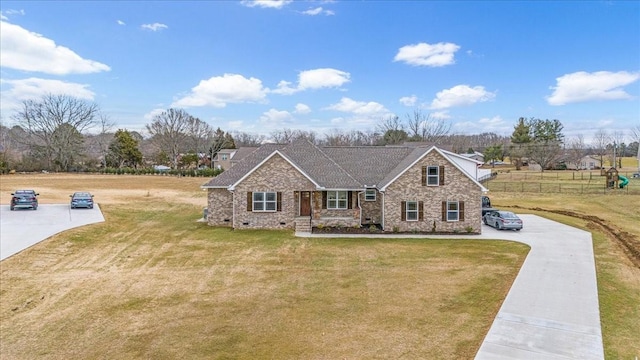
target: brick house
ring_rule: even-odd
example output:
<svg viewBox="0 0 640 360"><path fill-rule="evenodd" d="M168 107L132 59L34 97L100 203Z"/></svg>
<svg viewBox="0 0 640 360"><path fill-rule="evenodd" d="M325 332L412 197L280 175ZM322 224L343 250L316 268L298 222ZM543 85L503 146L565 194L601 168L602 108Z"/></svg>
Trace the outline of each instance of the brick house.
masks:
<svg viewBox="0 0 640 360"><path fill-rule="evenodd" d="M426 147L404 146L318 147L305 139L288 144L265 144L245 156L226 171L201 186L208 191L207 223L212 226L226 226L238 229L294 229L301 232L310 232L312 227L323 226L353 227L379 225L386 232L481 232L481 195L488 190L477 181L479 162L432 146Z"/></svg>

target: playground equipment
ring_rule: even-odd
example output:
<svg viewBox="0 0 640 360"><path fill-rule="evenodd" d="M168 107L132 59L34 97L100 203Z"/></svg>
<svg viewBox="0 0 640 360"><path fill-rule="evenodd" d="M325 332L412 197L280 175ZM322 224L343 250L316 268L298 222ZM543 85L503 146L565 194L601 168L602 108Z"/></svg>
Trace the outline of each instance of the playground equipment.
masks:
<svg viewBox="0 0 640 360"><path fill-rule="evenodd" d="M610 169L606 171L605 176L606 174L606 187L609 188L613 189L618 187L619 177L617 169L615 167L611 167Z"/></svg>
<svg viewBox="0 0 640 360"><path fill-rule="evenodd" d="M606 171L606 183L607 188L613 189L618 188L622 189L629 184L629 180L627 177L618 174L618 170L614 167L613 167Z"/></svg>
<svg viewBox="0 0 640 360"><path fill-rule="evenodd" d="M629 184L629 180L627 177L620 175L618 175L619 183L619 188L621 189L628 185Z"/></svg>

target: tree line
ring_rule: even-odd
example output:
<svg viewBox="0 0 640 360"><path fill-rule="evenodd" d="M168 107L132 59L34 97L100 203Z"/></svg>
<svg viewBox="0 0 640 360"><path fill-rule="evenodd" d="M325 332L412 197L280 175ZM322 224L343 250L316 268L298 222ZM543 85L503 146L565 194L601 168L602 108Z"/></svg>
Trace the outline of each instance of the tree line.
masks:
<svg viewBox="0 0 640 360"><path fill-rule="evenodd" d="M285 129L273 131L269 136L236 131L227 132L191 115L183 109L170 108L155 115L145 127L145 134L120 128L94 103L68 96L48 94L39 99L23 101L11 118L14 124L11 128L0 123L0 171L5 172L12 169L19 171L94 171L98 169L148 168L153 165L165 165L173 169L211 168L211 161L220 150L248 146L256 147L266 142L289 143L298 139L306 139L318 145L329 146L383 146L418 142L438 145L458 153L483 152L486 161L497 160L510 156L518 168L526 161L535 161L544 169L572 153L567 147L575 151L575 157L590 152L604 155L615 143L620 155L637 150L640 127L632 130L636 141L626 146L620 134L607 135L605 131L597 134L598 143L590 147L578 138L565 143L560 120L519 119L511 136L503 136L490 132L472 135L451 134L450 123L417 110L403 117L393 116L382 119L373 129L347 131L335 129L321 135L313 131Z"/></svg>

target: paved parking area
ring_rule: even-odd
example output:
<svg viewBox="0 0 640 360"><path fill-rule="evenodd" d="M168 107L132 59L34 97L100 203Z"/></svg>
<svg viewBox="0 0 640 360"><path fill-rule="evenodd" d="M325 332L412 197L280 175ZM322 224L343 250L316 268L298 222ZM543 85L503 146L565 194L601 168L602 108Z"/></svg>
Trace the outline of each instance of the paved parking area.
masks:
<svg viewBox="0 0 640 360"><path fill-rule="evenodd" d="M9 205L0 205L0 260L3 260L55 234L72 228L105 221L98 204L92 209L77 209L71 210L68 204L61 205L39 204L38 210L24 209L18 209L11 211Z"/></svg>
<svg viewBox="0 0 640 360"><path fill-rule="evenodd" d="M532 248L527 257L476 355L476 359L525 359L529 360L548 359L574 359L597 360L604 359L604 352L601 328L595 262L591 233L534 215L518 215L523 219L524 227L522 231L502 231L483 225L482 234L477 236L461 235L434 236L424 235L393 235L394 238L458 238L511 240L527 244ZM296 233L302 237L328 237L324 234ZM347 236L339 235L335 237L355 237L360 235ZM364 237L380 237L375 235L367 235Z"/></svg>

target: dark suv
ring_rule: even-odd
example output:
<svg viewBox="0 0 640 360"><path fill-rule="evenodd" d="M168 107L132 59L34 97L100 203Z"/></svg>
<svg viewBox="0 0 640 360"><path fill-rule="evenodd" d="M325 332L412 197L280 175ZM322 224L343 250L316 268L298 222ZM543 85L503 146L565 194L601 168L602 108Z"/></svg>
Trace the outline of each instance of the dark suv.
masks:
<svg viewBox="0 0 640 360"><path fill-rule="evenodd" d="M12 197L10 205L10 210L14 210L16 208L29 208L37 211L38 203L37 196L40 195L33 190L18 190L12 193Z"/></svg>

